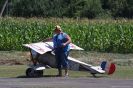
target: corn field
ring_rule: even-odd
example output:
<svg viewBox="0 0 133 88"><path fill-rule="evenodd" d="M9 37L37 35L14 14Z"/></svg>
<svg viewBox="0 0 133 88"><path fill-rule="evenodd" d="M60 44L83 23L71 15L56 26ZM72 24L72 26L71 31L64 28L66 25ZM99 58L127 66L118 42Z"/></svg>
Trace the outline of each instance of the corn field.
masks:
<svg viewBox="0 0 133 88"><path fill-rule="evenodd" d="M32 18L28 19L24 18L0 18L0 50L26 50L22 45L22 44L29 43L38 42L48 37L52 37L53 33L54 26L58 24L59 25L62 27L63 31L67 33L71 36L72 40L72 42L83 48L88 51L108 52L121 53L133 53L133 20L95 20L79 19L57 18Z"/></svg>

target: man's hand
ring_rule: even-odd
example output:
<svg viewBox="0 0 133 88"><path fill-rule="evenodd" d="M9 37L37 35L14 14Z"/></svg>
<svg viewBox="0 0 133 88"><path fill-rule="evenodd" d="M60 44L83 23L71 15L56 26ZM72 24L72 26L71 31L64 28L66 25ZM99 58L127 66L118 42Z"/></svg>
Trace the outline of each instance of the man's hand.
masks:
<svg viewBox="0 0 133 88"><path fill-rule="evenodd" d="M64 43L63 42L62 47L65 47L66 45L66 43Z"/></svg>

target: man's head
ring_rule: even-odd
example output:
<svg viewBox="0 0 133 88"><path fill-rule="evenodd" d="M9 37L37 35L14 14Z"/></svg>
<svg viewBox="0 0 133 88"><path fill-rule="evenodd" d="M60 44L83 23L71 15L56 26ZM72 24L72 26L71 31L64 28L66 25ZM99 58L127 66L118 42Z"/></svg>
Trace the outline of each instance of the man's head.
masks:
<svg viewBox="0 0 133 88"><path fill-rule="evenodd" d="M62 32L62 30L60 26L58 25L56 25L54 31L55 34L60 34L58 33Z"/></svg>

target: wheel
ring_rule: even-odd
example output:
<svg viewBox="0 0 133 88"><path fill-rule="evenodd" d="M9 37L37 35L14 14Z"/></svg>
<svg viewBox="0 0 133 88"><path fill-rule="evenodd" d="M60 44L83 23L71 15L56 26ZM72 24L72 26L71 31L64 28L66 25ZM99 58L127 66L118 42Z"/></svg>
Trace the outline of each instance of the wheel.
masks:
<svg viewBox="0 0 133 88"><path fill-rule="evenodd" d="M32 68L28 68L26 71L26 76L29 77L34 77L35 76L34 72L35 74L35 70Z"/></svg>
<svg viewBox="0 0 133 88"><path fill-rule="evenodd" d="M35 71L38 77L42 77L43 75L43 70L37 70Z"/></svg>
<svg viewBox="0 0 133 88"><path fill-rule="evenodd" d="M96 77L96 73L91 73L93 77L97 78Z"/></svg>
<svg viewBox="0 0 133 88"><path fill-rule="evenodd" d="M43 70L35 70L32 68L28 68L26 71L26 76L29 77L39 77L43 76Z"/></svg>

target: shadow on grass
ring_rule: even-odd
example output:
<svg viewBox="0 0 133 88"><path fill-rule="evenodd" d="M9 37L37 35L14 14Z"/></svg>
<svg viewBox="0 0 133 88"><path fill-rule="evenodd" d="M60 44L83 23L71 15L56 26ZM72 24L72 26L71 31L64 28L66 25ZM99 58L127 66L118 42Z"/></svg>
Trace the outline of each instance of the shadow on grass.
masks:
<svg viewBox="0 0 133 88"><path fill-rule="evenodd" d="M55 77L59 77L56 75L45 75L37 77L28 77L25 75L21 75L23 76L19 76L15 78L43 78L44 77L48 78Z"/></svg>
<svg viewBox="0 0 133 88"><path fill-rule="evenodd" d="M104 75L98 75L92 76L94 75L90 76L92 75L84 77L80 76L67 76L70 78L108 78L108 76ZM19 76L15 78L48 78L55 77L53 78L58 77L60 76L55 75L45 75L37 77L28 77L25 75L21 75L23 76ZM63 77L63 76L62 75L62 77Z"/></svg>
<svg viewBox="0 0 133 88"><path fill-rule="evenodd" d="M102 76L104 75L100 76L96 76L98 75L94 76L93 75L91 76L86 76L89 78L108 78L108 76Z"/></svg>

